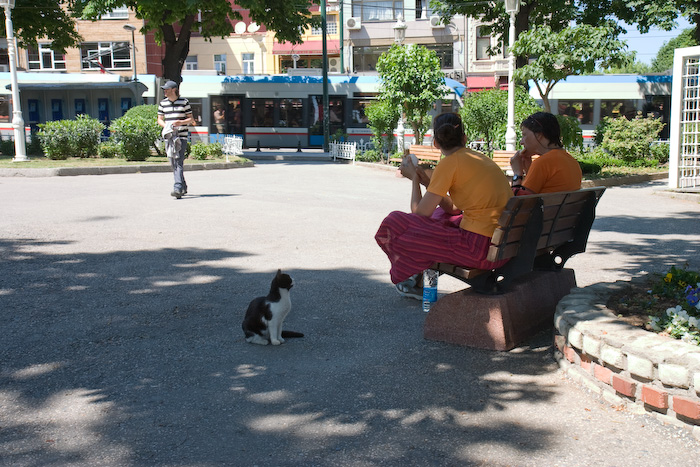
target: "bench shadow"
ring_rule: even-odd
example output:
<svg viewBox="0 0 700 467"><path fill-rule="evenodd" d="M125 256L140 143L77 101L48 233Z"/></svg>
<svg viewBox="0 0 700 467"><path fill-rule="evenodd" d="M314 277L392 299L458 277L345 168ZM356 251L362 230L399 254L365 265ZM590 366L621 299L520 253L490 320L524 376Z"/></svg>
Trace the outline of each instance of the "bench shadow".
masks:
<svg viewBox="0 0 700 467"><path fill-rule="evenodd" d="M344 462L350 456L356 463L415 463L470 464L470 447L486 443L526 454L550 449L555 430L503 421L484 424L484 414L503 411L514 402L545 404L556 395L556 389L532 381L534 376L557 371L549 345L551 337L545 334L513 352L501 353L465 348L422 340L423 313L417 303L404 300L365 270L294 270L293 308L285 327L306 333L306 338L289 340L279 347L246 344L239 326L248 301L267 292L274 271L254 274L239 265L248 254L218 249L165 249L65 255L43 253L48 245L26 240L0 240L0 326L3 344L0 348L1 443L5 447L4 460L9 464L97 463L107 458L120 465L159 464L269 463L271 454L282 459L277 465Z"/></svg>

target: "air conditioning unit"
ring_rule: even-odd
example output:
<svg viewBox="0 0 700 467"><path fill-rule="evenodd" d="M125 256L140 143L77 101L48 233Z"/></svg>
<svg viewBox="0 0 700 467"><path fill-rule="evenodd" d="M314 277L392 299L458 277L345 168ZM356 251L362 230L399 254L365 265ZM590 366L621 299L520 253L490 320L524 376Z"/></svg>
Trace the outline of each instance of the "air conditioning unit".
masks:
<svg viewBox="0 0 700 467"><path fill-rule="evenodd" d="M329 64L329 71L332 72L336 73L340 72L340 63L339 65L340 60L337 58L330 58L328 62Z"/></svg>
<svg viewBox="0 0 700 467"><path fill-rule="evenodd" d="M445 27L445 25L441 22L441 18L438 16L431 16L430 18L430 22L431 28L436 29L440 29Z"/></svg>
<svg viewBox="0 0 700 467"><path fill-rule="evenodd" d="M362 26L361 25L361 19L357 17L351 17L346 20L346 26L348 30L360 30Z"/></svg>
<svg viewBox="0 0 700 467"><path fill-rule="evenodd" d="M5 65L4 64L0 65L0 72L9 72L9 65Z"/></svg>

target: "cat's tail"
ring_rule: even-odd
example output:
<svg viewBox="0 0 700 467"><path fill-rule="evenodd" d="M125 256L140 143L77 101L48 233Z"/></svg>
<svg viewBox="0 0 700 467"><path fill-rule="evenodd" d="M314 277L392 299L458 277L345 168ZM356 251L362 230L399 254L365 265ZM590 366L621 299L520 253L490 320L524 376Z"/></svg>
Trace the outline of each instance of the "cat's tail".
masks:
<svg viewBox="0 0 700 467"><path fill-rule="evenodd" d="M291 331L287 331L283 330L281 334L282 338L300 338L304 337L304 334L299 332Z"/></svg>

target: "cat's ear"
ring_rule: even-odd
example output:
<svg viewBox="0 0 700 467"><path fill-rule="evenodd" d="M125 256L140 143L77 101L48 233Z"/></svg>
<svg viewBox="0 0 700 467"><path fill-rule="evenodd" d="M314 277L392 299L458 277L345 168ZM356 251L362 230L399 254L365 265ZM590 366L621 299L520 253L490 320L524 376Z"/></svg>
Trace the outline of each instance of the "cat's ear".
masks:
<svg viewBox="0 0 700 467"><path fill-rule="evenodd" d="M277 276L281 276L282 274L282 273L281 269L278 269L276 274Z"/></svg>

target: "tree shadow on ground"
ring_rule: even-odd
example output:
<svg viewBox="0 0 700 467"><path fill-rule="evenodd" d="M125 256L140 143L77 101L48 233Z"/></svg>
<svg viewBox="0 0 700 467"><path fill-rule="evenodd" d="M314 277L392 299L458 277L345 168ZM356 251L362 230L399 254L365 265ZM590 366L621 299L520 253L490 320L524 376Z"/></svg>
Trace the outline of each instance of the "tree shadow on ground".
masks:
<svg viewBox="0 0 700 467"><path fill-rule="evenodd" d="M525 454L548 450L556 432L536 426L507 422L492 415L518 403L547 404L557 390L532 381L534 376L555 371L548 336L541 336L518 352L494 353L422 340L423 314L416 303L399 298L364 270L294 270L293 308L286 327L306 333L306 338L291 340L279 347L246 344L239 326L249 299L266 293L274 271L252 274L235 263L246 254L216 249L182 250L170 249L63 255L40 252L53 245L27 240L0 240L0 327L2 331L0 386L0 439L5 463L28 465L76 463L110 465L170 464L306 465L377 464L467 464L474 461L471 448L485 443Z"/></svg>

